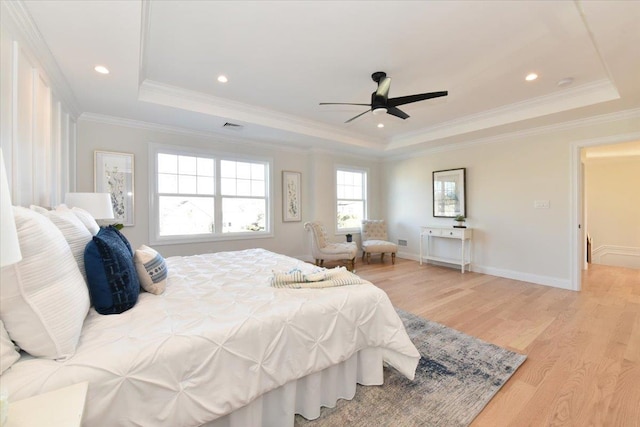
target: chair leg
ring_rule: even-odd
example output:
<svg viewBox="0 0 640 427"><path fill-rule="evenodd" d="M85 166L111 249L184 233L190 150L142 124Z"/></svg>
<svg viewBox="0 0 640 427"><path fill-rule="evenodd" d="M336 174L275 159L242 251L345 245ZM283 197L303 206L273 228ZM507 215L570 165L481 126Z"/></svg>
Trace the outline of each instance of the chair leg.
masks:
<svg viewBox="0 0 640 427"><path fill-rule="evenodd" d="M349 271L353 272L355 268L355 257L353 257L350 261L349 263L350 269L348 268Z"/></svg>
<svg viewBox="0 0 640 427"><path fill-rule="evenodd" d="M384 259L385 253L381 253L381 263L385 262L384 261Z"/></svg>
<svg viewBox="0 0 640 427"><path fill-rule="evenodd" d="M367 253L367 264L370 264L371 253Z"/></svg>
<svg viewBox="0 0 640 427"><path fill-rule="evenodd" d="M324 263L324 259L321 259L320 262L319 266L323 267Z"/></svg>
<svg viewBox="0 0 640 427"><path fill-rule="evenodd" d="M392 264L395 264L396 254L397 253L393 253L391 254L392 260Z"/></svg>
<svg viewBox="0 0 640 427"><path fill-rule="evenodd" d="M364 261L366 253L367 252L363 250L362 257L362 261Z"/></svg>

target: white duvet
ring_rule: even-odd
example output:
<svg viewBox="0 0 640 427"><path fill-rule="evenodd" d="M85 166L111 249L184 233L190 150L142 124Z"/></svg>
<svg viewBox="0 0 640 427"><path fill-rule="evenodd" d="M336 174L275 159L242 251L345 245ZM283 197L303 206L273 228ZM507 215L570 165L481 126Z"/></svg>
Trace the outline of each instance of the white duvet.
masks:
<svg viewBox="0 0 640 427"><path fill-rule="evenodd" d="M158 296L142 292L136 307L122 314L103 316L92 309L86 319L76 354L63 363L25 356L1 377L2 386L8 388L12 401L83 381L90 381L83 424L90 426L132 425L137 426L195 426L225 415L245 405L264 393L286 383L345 360L362 348L377 347L382 349L385 361L412 380L419 356L386 294L371 283L321 289L279 289L268 286L271 271L285 272L295 267L308 273L315 267L295 259L260 249L168 258L169 276L165 293Z"/></svg>

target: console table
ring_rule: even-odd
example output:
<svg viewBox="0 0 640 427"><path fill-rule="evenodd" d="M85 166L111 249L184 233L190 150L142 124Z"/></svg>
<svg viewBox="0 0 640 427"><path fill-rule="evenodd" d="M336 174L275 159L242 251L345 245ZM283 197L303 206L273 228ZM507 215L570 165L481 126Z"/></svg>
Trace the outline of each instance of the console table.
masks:
<svg viewBox="0 0 640 427"><path fill-rule="evenodd" d="M424 259L460 265L463 275L468 264L471 272L471 251L472 229L468 228L460 228L425 226L421 226L420 235L420 265L422 265ZM461 243L460 258L452 258L436 256L430 254L431 238L439 238L458 239ZM423 254L423 238L427 236L426 250ZM468 244L468 250L464 249ZM467 258L464 254L468 254Z"/></svg>

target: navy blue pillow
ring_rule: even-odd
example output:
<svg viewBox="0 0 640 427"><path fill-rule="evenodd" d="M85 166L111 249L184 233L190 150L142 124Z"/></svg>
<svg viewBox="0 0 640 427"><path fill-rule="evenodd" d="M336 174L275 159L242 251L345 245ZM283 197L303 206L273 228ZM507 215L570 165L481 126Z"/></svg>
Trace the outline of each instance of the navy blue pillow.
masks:
<svg viewBox="0 0 640 427"><path fill-rule="evenodd" d="M84 256L87 279L91 301L97 312L101 314L119 314L133 307L137 303L140 287L139 281L133 260L133 252L127 239L113 226L101 229L86 246Z"/></svg>

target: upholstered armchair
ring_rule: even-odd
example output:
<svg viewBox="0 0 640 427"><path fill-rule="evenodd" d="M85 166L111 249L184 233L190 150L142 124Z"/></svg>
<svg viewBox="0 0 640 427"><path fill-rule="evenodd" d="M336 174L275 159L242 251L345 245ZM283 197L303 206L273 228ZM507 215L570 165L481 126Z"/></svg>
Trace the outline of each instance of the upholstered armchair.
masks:
<svg viewBox="0 0 640 427"><path fill-rule="evenodd" d="M381 262L383 262L385 253L391 253L392 264L395 264L395 259L398 248L396 244L388 241L386 225L385 220L362 220L361 228L362 250L363 251L362 258L364 260L366 255L367 263L370 263L371 254L381 254Z"/></svg>
<svg viewBox="0 0 640 427"><path fill-rule="evenodd" d="M334 261L347 261L347 269L353 272L355 264L355 258L357 254L357 247L354 242L336 243L329 242L324 226L319 222L307 222L304 224L305 230L311 233L311 242L312 254L315 260L316 265L322 266L325 260Z"/></svg>

